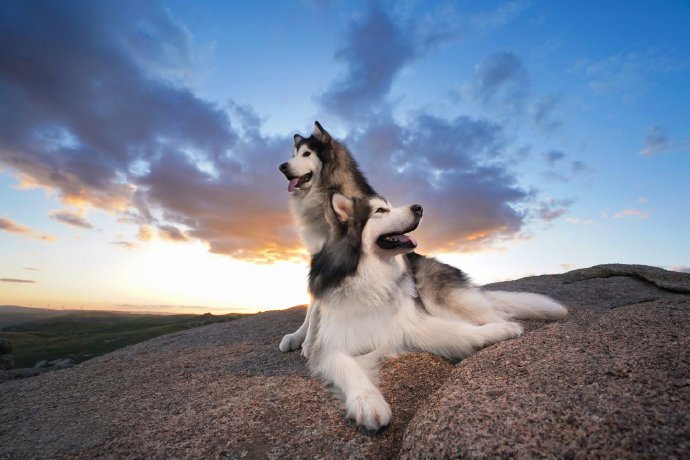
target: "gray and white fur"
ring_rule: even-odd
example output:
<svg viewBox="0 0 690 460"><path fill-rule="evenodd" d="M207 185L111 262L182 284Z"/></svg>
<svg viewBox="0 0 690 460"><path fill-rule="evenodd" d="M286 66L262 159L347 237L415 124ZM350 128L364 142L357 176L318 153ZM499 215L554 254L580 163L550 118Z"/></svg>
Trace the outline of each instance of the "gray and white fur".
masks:
<svg viewBox="0 0 690 460"><path fill-rule="evenodd" d="M290 209L299 227L301 236L312 257L320 251L337 222L330 201L330 196L335 192L354 198L369 198L378 196L368 182L345 145L334 139L317 120L312 135L308 138L295 134L292 157L279 168L289 181ZM418 294L417 301L430 315L442 318L462 318L479 325L501 320L506 316L505 311L518 318L556 318L566 314L566 310L552 299L538 294L486 291L473 286L466 274L460 270L431 258L411 252L405 257L413 275L415 289ZM284 336L279 347L282 352L296 350L302 347L302 354L308 356L312 336L310 322L318 314L313 304L309 308L304 322L296 332Z"/></svg>
<svg viewBox="0 0 690 460"><path fill-rule="evenodd" d="M482 347L521 335L521 324L508 320L524 314L523 302L494 302L491 297L473 288L460 289L450 288L456 295L456 301L469 302L464 309L447 309L442 295L421 301L417 288L425 283L447 282L454 286L456 274L450 267L429 262L431 270L423 265L428 261L412 253L418 241L405 234L415 230L422 216L422 206L414 205L395 208L381 197L353 198L334 193L330 202L335 221L330 234L321 250L313 256L309 277L309 289L313 297L307 334L308 364L313 373L331 384L343 398L347 417L369 430L376 430L388 424L392 416L391 409L376 385L377 366L384 359L409 351L422 351L452 359L464 358ZM563 307L549 299L535 295L529 302L532 313L542 317L559 317L566 313ZM503 300L510 300L509 293L503 293ZM482 305L480 315L474 301Z"/></svg>

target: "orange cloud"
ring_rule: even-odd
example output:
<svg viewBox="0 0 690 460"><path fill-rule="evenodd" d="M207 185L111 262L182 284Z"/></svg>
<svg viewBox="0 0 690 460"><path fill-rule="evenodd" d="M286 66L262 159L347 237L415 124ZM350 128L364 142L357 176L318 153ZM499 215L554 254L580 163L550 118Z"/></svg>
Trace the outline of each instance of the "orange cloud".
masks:
<svg viewBox="0 0 690 460"><path fill-rule="evenodd" d="M32 233L32 230L28 227L19 224L10 219L6 218L0 218L0 229L10 232L23 234Z"/></svg>
<svg viewBox="0 0 690 460"><path fill-rule="evenodd" d="M12 220L8 218L0 218L0 230L4 230L9 232L18 234L46 241L53 241L57 238L48 234L43 234L36 231L26 226L19 224Z"/></svg>

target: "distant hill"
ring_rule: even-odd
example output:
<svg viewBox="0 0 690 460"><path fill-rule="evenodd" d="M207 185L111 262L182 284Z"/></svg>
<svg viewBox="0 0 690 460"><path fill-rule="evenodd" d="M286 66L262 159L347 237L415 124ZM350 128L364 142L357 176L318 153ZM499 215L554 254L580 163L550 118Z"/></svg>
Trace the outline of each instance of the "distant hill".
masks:
<svg viewBox="0 0 690 460"><path fill-rule="evenodd" d="M117 349L162 335L208 324L229 321L246 315L237 314L219 315L205 314L201 315L191 314L164 315L158 314L142 314L126 312L90 310L61 310L39 309L14 306L0 306L0 338L10 339L13 343L13 355L16 368L33 367L37 365L50 367L51 363L74 364Z"/></svg>
<svg viewBox="0 0 690 460"><path fill-rule="evenodd" d="M50 318L58 317L67 314L75 312L75 310L57 310L41 308L33 308L9 305L0 305L0 330L6 327L31 321L38 321Z"/></svg>

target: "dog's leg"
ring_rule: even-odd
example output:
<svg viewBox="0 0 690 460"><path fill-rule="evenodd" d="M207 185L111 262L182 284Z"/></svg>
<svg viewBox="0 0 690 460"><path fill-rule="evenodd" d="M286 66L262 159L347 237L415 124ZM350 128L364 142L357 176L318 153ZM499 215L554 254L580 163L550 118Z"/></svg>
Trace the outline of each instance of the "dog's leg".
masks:
<svg viewBox="0 0 690 460"><path fill-rule="evenodd" d="M316 372L342 392L345 398L346 416L356 421L357 424L365 427L370 430L376 430L388 424L392 415L390 407L383 397L381 393L371 379L366 369L353 357L341 352L330 352L319 356L316 363L309 363L314 367Z"/></svg>
<svg viewBox="0 0 690 460"><path fill-rule="evenodd" d="M320 314L319 305L317 302L313 302L309 308L308 315L309 313L309 320L306 332L302 345L302 350L301 354L306 358L309 358L311 347L316 339L320 322Z"/></svg>
<svg viewBox="0 0 690 460"><path fill-rule="evenodd" d="M567 309L562 305L549 297L539 294L524 292L488 291L480 291L483 296L492 304L494 309L515 318L522 319L558 319L567 315Z"/></svg>
<svg viewBox="0 0 690 460"><path fill-rule="evenodd" d="M413 349L424 351L451 359L463 358L472 354L479 348L504 340L517 337L522 333L522 327L519 323L505 321L493 322L479 326L462 321L444 319L430 316L423 316L410 327L405 333L407 345Z"/></svg>
<svg viewBox="0 0 690 460"><path fill-rule="evenodd" d="M307 310L304 321L297 331L293 333L285 335L281 341L278 349L282 352L287 352L299 349L302 345L306 337L309 328L310 316L313 312L314 308L311 304Z"/></svg>

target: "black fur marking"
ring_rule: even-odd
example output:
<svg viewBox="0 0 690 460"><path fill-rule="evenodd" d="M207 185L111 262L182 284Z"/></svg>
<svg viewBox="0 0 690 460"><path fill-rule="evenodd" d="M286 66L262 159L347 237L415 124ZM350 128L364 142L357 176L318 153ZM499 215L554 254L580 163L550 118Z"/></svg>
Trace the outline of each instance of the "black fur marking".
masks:
<svg viewBox="0 0 690 460"><path fill-rule="evenodd" d="M362 232L369 218L371 210L366 199L353 198L353 215L345 222L337 221L332 228L332 234L319 253L312 256L309 277L309 292L318 298L330 289L338 286L346 278L355 274L357 270L362 254Z"/></svg>

